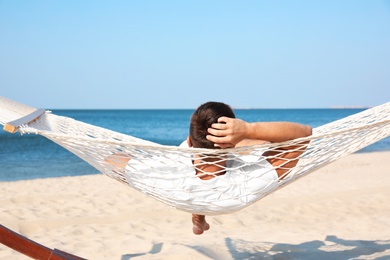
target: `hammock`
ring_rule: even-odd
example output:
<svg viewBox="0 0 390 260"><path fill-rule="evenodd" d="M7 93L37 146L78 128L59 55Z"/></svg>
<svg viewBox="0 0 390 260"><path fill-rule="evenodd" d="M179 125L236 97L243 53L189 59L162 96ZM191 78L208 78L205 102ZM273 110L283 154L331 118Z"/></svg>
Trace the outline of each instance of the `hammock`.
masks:
<svg viewBox="0 0 390 260"><path fill-rule="evenodd" d="M90 164L102 173L153 197L166 204L187 212L208 215L226 214L240 210L252 204L271 193L316 170L342 157L355 152L390 135L390 102L313 129L312 136L284 142L226 149L201 149L162 145L88 124L66 117L55 115L49 111L37 109L0 97L0 122L6 131L24 134L39 134L62 146ZM298 148L304 146L305 150L299 157L299 163L278 180L265 177L267 172L276 170L266 165L262 174L255 174L249 169L263 165L267 158L263 153L270 150L285 153L286 146ZM205 158L210 157L239 162L233 166L227 165L224 171L232 173L218 176L210 180L201 180L196 175L191 161L194 156ZM116 163L111 162L107 158L117 159ZM284 163L278 167L283 168ZM122 166L125 159L126 165Z"/></svg>

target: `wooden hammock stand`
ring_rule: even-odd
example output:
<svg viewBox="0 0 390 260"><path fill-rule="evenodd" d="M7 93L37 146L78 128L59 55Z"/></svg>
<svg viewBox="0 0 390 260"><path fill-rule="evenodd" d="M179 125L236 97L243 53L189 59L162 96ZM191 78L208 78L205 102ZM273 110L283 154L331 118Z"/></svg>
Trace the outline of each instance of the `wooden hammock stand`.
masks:
<svg viewBox="0 0 390 260"><path fill-rule="evenodd" d="M46 247L27 238L7 228L0 224L0 242L6 246L16 251L34 259L43 260L86 260L86 259L67 253L58 249L53 249Z"/></svg>

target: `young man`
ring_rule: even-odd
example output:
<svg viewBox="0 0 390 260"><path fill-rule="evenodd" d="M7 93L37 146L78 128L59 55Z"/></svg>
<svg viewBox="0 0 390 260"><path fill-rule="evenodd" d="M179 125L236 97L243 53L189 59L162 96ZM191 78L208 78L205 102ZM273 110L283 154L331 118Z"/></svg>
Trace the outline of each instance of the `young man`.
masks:
<svg viewBox="0 0 390 260"><path fill-rule="evenodd" d="M198 107L191 117L189 135L186 141L180 146L199 148L218 149L252 145L266 143L281 142L311 135L311 127L300 124L288 122L262 122L250 123L235 118L234 112L228 105L218 102L208 102ZM205 204L209 196L213 197L223 181L226 186L226 178L233 176L242 176L242 174L257 176L262 178L247 178L246 182L241 184L238 193L242 192L244 201L254 201L266 191L269 185L264 179L270 180L276 186L278 179L284 178L297 163L299 157L306 148L307 143L300 143L295 146L279 147L275 151L269 150L263 154L269 159L244 167L242 161L229 158L223 160L219 157L210 156L206 158L201 158L196 155L192 158L191 176L197 175L199 179L191 178L191 182L197 182L201 187L203 180L214 185L210 192L203 192ZM124 171L128 178L135 178L136 173L131 173L126 170L129 164L138 171L147 164L146 159L139 165L126 155L115 154L106 158L107 162ZM199 235L210 228L204 215L192 214L193 233ZM142 172L136 182L143 182L145 178ZM234 201L236 209L242 208L242 203ZM237 192L234 185L227 192ZM155 164L154 159L150 158L150 163ZM257 192L253 197L249 192Z"/></svg>
<svg viewBox="0 0 390 260"><path fill-rule="evenodd" d="M312 135L312 128L309 126L291 122L259 122L251 123L235 118L234 112L228 105L218 102L208 102L198 107L191 117L190 128L190 134L187 140L188 147L203 148L229 148L243 146L249 146L268 142L272 143L277 142L282 142ZM298 158L305 150L306 144L304 143L294 147L290 146L286 147L280 147L275 151L267 151L262 155L269 156L267 160L275 169L278 178L284 178L289 172L298 162ZM214 164L199 164L194 157L194 162L196 173L200 175L202 179L218 178L218 176L212 175L204 175L205 172L220 172L224 167L226 162L221 162ZM210 228L206 220L204 215L192 214L193 229L193 233L199 235ZM272 171L266 174L274 174Z"/></svg>

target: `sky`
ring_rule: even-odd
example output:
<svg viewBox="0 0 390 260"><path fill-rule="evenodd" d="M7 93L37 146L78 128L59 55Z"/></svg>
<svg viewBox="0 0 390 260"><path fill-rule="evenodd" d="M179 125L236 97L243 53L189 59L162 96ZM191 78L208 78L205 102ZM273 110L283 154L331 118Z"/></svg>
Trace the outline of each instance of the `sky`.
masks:
<svg viewBox="0 0 390 260"><path fill-rule="evenodd" d="M213 0L183 1L160 0L98 1L79 0L55 1L12 1L0 0L0 95L37 108L54 109L169 109L194 108L207 101L223 101L235 108L326 108L338 106L355 107L375 106L390 101L390 0L326 0L224 1Z"/></svg>

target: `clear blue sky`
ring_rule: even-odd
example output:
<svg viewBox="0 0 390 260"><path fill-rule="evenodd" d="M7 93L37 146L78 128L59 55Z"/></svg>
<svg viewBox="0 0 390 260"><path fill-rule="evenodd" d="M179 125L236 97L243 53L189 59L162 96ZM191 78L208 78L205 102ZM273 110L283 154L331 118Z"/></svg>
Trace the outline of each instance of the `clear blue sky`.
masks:
<svg viewBox="0 0 390 260"><path fill-rule="evenodd" d="M146 1L142 0L124 1L10 1L0 0L0 95L41 108L194 108L203 102L211 100L227 102L236 108L311 108L339 106L372 106L390 101L390 1L373 0L275 1L209 1Z"/></svg>

